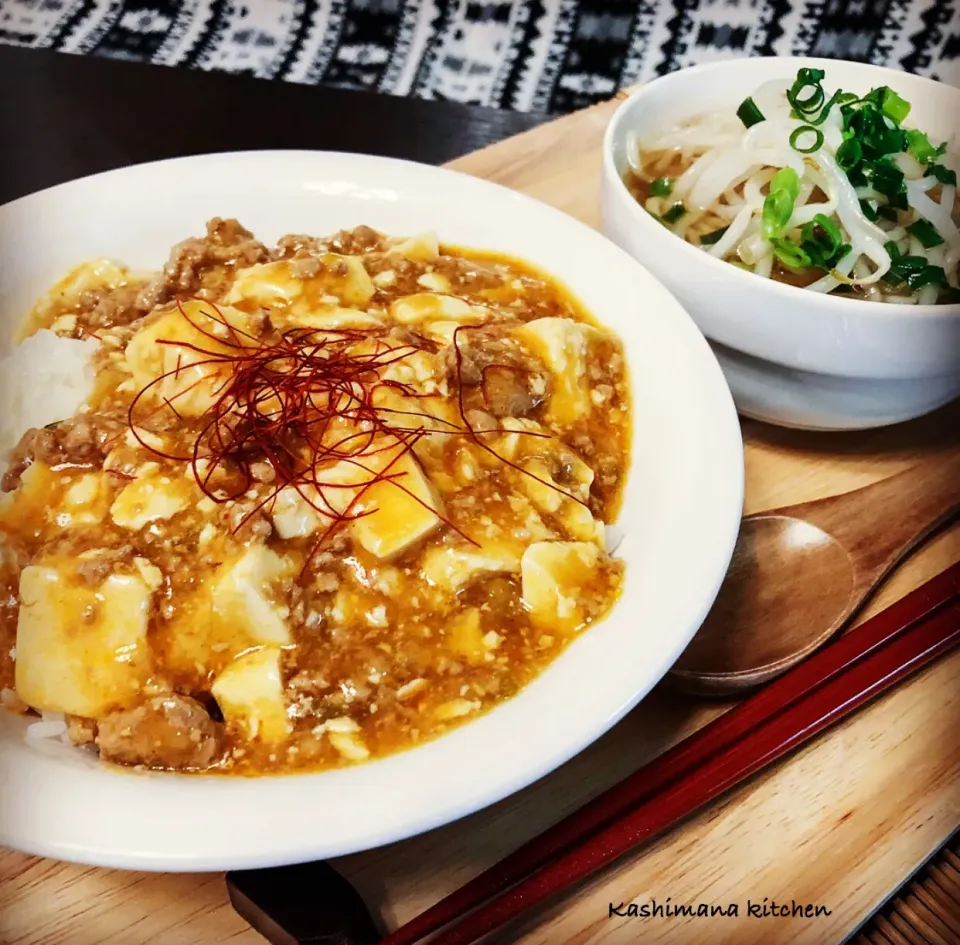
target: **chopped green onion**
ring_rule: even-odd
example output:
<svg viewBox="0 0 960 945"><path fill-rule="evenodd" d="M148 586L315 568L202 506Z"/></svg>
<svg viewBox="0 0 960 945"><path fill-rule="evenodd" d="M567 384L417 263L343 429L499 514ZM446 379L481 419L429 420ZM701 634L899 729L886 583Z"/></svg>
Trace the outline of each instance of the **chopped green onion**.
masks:
<svg viewBox="0 0 960 945"><path fill-rule="evenodd" d="M825 99L825 93L820 83L825 74L823 70L817 69L802 68L798 70L797 77L791 88L786 94L787 99L795 111L801 116L807 116L819 110Z"/></svg>
<svg viewBox="0 0 960 945"><path fill-rule="evenodd" d="M904 99L891 89L887 88L881 107L884 114L896 123L901 125L908 115L911 109L911 105Z"/></svg>
<svg viewBox="0 0 960 945"><path fill-rule="evenodd" d="M871 222L877 222L879 218L879 213L877 208L868 200L861 199L859 203L862 212L867 219Z"/></svg>
<svg viewBox="0 0 960 945"><path fill-rule="evenodd" d="M898 210L907 210L909 206L905 189L899 193L887 197L887 205L892 208Z"/></svg>
<svg viewBox="0 0 960 945"><path fill-rule="evenodd" d="M824 214L818 214L802 227L800 245L811 261L812 265L828 271L832 269L844 258L851 248L850 244L844 243L844 234L838 225Z"/></svg>
<svg viewBox="0 0 960 945"><path fill-rule="evenodd" d="M672 191L674 182L673 178L661 177L652 181L649 187L649 196L658 197L669 196Z"/></svg>
<svg viewBox="0 0 960 945"><path fill-rule="evenodd" d="M876 105L865 99L853 105L845 106L841 109L844 119L844 132L846 136L856 138L865 157L871 160L902 151L906 148L906 134L899 128L890 126Z"/></svg>
<svg viewBox="0 0 960 945"><path fill-rule="evenodd" d="M826 268L832 268L839 264L847 255L852 249L852 245L847 243L840 245L833 258L829 262L829 266Z"/></svg>
<svg viewBox="0 0 960 945"><path fill-rule="evenodd" d="M717 243L728 230L730 226L724 226L708 233L702 236L700 240L701 245L713 245Z"/></svg>
<svg viewBox="0 0 960 945"><path fill-rule="evenodd" d="M876 105L882 113L899 125L909 114L911 105L889 87L884 86L872 90L864 99Z"/></svg>
<svg viewBox="0 0 960 945"><path fill-rule="evenodd" d="M942 184L952 186L957 186L957 175L955 171L940 164L932 164L927 167L925 176L932 176Z"/></svg>
<svg viewBox="0 0 960 945"><path fill-rule="evenodd" d="M938 284L942 285L946 280L945 272L942 267L929 264L925 256L913 255L902 255L893 259L890 268L884 277L884 281L895 286L905 283L912 288L917 289L930 285Z"/></svg>
<svg viewBox="0 0 960 945"><path fill-rule="evenodd" d="M943 244L944 240L937 230L926 220L920 219L906 227L907 232L914 236L926 250Z"/></svg>
<svg viewBox="0 0 960 945"><path fill-rule="evenodd" d="M770 183L768 193L764 201L762 216L764 237L769 240L777 238L790 220L800 188L800 181L797 173L792 167L785 167L776 173Z"/></svg>
<svg viewBox="0 0 960 945"><path fill-rule="evenodd" d="M858 141L855 137L849 137L842 142L838 148L836 154L836 159L837 163L842 170L848 171L855 167L860 161L862 157L862 149Z"/></svg>
<svg viewBox="0 0 960 945"><path fill-rule="evenodd" d="M904 280L910 275L920 271L925 268L928 264L926 257L918 255L899 255L892 261L889 273Z"/></svg>
<svg viewBox="0 0 960 945"><path fill-rule="evenodd" d="M869 182L865 173L863 165L858 165L853 168L845 172L851 184L855 187L862 187L867 186Z"/></svg>
<svg viewBox="0 0 960 945"><path fill-rule="evenodd" d="M810 124L815 125L819 125L823 123L828 116L833 106L838 103L842 103L855 100L856 96L849 93L845 93L841 90L837 90L824 106L819 115L814 119L810 119Z"/></svg>
<svg viewBox="0 0 960 945"><path fill-rule="evenodd" d="M809 256L801 247L787 239L772 239L774 256L785 266L791 269L805 269L810 267L812 262Z"/></svg>
<svg viewBox="0 0 960 945"><path fill-rule="evenodd" d="M737 111L737 115L747 128L765 120L765 117L759 109L751 97L747 97L741 104Z"/></svg>
<svg viewBox="0 0 960 945"><path fill-rule="evenodd" d="M803 125L794 130L789 137L789 143L792 148L800 153L808 154L817 151L822 145L824 141L824 136L821 130L811 125ZM808 147L800 147L798 144L799 139L804 135L812 132L814 136L814 142Z"/></svg>
<svg viewBox="0 0 960 945"><path fill-rule="evenodd" d="M942 144L938 147L933 147L925 133L915 130L906 130L906 135L909 151L920 164L929 164L946 152L946 143Z"/></svg>
<svg viewBox="0 0 960 945"><path fill-rule="evenodd" d="M813 219L804 225L801 232L801 245L813 261L823 264L823 268L832 268L831 263L834 257L843 244L843 234L838 225L823 214L817 214Z"/></svg>
<svg viewBox="0 0 960 945"><path fill-rule="evenodd" d="M874 162L871 178L872 187L880 193L892 198L905 191L905 179L903 171L895 164L887 158L883 158Z"/></svg>
<svg viewBox="0 0 960 945"><path fill-rule="evenodd" d="M668 224L672 224L678 221L686 212L686 208L682 202L677 202L667 209L662 215L661 219Z"/></svg>
<svg viewBox="0 0 960 945"><path fill-rule="evenodd" d="M902 254L897 243L891 240L884 244L884 249L893 260L901 256Z"/></svg>
<svg viewBox="0 0 960 945"><path fill-rule="evenodd" d="M874 159L903 151L905 146L905 135L900 129L889 127L878 112L864 109L859 114L862 118L852 124L858 136L864 154L869 158Z"/></svg>
<svg viewBox="0 0 960 945"><path fill-rule="evenodd" d="M914 275L908 277L907 281L911 288L918 289L931 285L943 285L946 281L946 273L942 267L934 265L929 265L925 268Z"/></svg>

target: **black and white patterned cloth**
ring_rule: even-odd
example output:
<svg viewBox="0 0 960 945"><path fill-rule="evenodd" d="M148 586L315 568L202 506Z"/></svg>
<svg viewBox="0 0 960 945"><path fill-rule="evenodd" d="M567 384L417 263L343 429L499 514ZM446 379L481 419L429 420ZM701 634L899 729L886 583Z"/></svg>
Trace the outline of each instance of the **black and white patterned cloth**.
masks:
<svg viewBox="0 0 960 945"><path fill-rule="evenodd" d="M698 63L748 55L812 55L862 60L927 75L960 87L960 0L500 0L494 3L477 0L0 0L0 42L189 68L251 74L263 78L373 90L388 94L450 100L513 110L561 114L611 96L620 87Z"/></svg>

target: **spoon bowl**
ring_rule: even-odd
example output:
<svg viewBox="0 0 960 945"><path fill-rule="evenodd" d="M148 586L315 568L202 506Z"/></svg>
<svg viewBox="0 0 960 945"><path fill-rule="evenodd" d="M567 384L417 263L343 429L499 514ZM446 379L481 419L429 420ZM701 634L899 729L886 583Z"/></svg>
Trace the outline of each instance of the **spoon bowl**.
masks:
<svg viewBox="0 0 960 945"><path fill-rule="evenodd" d="M769 681L818 649L847 625L890 571L924 540L960 513L960 450L953 448L879 483L841 495L745 517L730 567L716 600L701 629L673 667L670 679L679 687L695 694L718 695L740 692Z"/></svg>

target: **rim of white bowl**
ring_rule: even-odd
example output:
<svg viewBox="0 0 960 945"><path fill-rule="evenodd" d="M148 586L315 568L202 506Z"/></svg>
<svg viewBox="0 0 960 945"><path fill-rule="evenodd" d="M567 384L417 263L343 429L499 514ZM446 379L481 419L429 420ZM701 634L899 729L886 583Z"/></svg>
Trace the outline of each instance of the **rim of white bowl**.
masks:
<svg viewBox="0 0 960 945"><path fill-rule="evenodd" d="M688 258L727 274L735 280L751 280L742 284L747 287L755 285L758 291L769 291L793 300L805 289L768 279L764 279L705 253L657 223L633 198L617 170L613 157L614 142L620 138L633 103L649 95L652 90L680 80L755 63L780 64L823 68L825 71L838 63L891 77L891 86L894 80L905 80L948 90L956 95L958 112L960 112L960 90L926 77L857 61L811 57L766 56L762 57L740 57L701 64L672 72L644 84L621 102L607 125L602 144L604 175L616 179L615 192L617 199L648 233L674 240L685 248ZM910 305L907 312L903 311L904 306L890 305L853 298L839 297L825 293L816 293L823 305L838 315L858 313L884 318L902 317L907 314L916 319L937 319L960 316L960 303Z"/></svg>

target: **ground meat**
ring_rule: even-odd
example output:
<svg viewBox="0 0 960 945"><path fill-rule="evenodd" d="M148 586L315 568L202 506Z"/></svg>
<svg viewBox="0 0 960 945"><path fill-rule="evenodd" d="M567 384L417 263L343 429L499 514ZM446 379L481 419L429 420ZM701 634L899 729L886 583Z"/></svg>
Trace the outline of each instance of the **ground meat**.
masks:
<svg viewBox="0 0 960 945"><path fill-rule="evenodd" d="M359 255L382 250L384 244L381 235L373 229L363 224L351 230L341 230L330 239L330 247L334 252L349 255Z"/></svg>
<svg viewBox="0 0 960 945"><path fill-rule="evenodd" d="M132 324L142 318L167 299L168 293L165 281L161 276L146 282L135 282L118 287L99 299L90 311L81 313L78 318L78 326L81 334Z"/></svg>
<svg viewBox="0 0 960 945"><path fill-rule="evenodd" d="M297 673L289 680L288 689L294 694L318 695L324 693L330 689L331 684L324 674L315 670L305 670Z"/></svg>
<svg viewBox="0 0 960 945"><path fill-rule="evenodd" d="M146 765L153 768L180 769L200 769L208 767L220 757L224 733L223 724L214 721L201 703L194 699L174 694L156 695L135 707L114 712L99 721L97 742L102 759L125 765Z"/></svg>
<svg viewBox="0 0 960 945"><path fill-rule="evenodd" d="M478 291L484 289L495 288L503 284L504 278L502 274L472 261L455 256L441 255L434 262L434 270L449 278L454 287L472 291Z"/></svg>
<svg viewBox="0 0 960 945"><path fill-rule="evenodd" d="M384 241L380 234L368 226L361 225L351 230L341 230L329 238L321 239L300 234L288 234L278 241L276 250L271 254L273 259L287 259L294 258L303 259L331 253L346 255L360 255L380 251L384 248Z"/></svg>
<svg viewBox="0 0 960 945"><path fill-rule="evenodd" d="M19 609L18 587L19 583L19 569L13 555L4 552L4 546L0 543L0 691L12 694L15 684L15 670L14 651L16 639ZM10 707L11 696L0 698L0 704Z"/></svg>
<svg viewBox="0 0 960 945"><path fill-rule="evenodd" d="M68 736L74 745L81 746L95 743L97 734L97 724L95 720L85 718L78 716L68 716L66 720Z"/></svg>
<svg viewBox="0 0 960 945"><path fill-rule="evenodd" d="M0 483L4 492L14 491L19 485L24 472L37 459L48 463L52 458L53 464L60 462L61 455L56 437L52 430L35 428L27 431L10 454L9 465Z"/></svg>
<svg viewBox="0 0 960 945"><path fill-rule="evenodd" d="M218 217L207 222L207 235L203 238L188 238L175 246L164 269L166 290L172 295L217 298L231 281L235 269L248 267L268 260L266 248L235 219L224 220Z"/></svg>
<svg viewBox="0 0 960 945"><path fill-rule="evenodd" d="M132 545L124 545L117 549L104 549L97 557L82 561L77 568L78 576L92 586L99 586L108 576L116 571L122 565L132 561L135 551Z"/></svg>
<svg viewBox="0 0 960 945"><path fill-rule="evenodd" d="M52 428L35 428L27 431L11 453L9 467L0 484L3 492L10 492L17 488L26 469L37 460L49 466L64 464L98 466L102 464L110 445L126 428L123 422L106 416L94 415L80 415L68 419Z"/></svg>
<svg viewBox="0 0 960 945"><path fill-rule="evenodd" d="M276 247L270 254L271 258L275 260L292 258L296 256L305 257L303 256L317 255L325 251L325 244L317 238L301 234L287 234L278 240Z"/></svg>
<svg viewBox="0 0 960 945"><path fill-rule="evenodd" d="M125 432L127 425L123 421L103 415L81 415L70 418L58 425L54 431L68 462L78 464L101 463L114 440Z"/></svg>
<svg viewBox="0 0 960 945"><path fill-rule="evenodd" d="M274 482L276 478L276 473L274 468L269 462L263 461L258 461L250 464L250 475L254 481L269 484Z"/></svg>
<svg viewBox="0 0 960 945"><path fill-rule="evenodd" d="M290 262L290 272L295 278L302 279L310 279L316 277L324 268L323 262L318 258L314 256L300 256L293 258Z"/></svg>
<svg viewBox="0 0 960 945"><path fill-rule="evenodd" d="M496 417L524 417L530 414L544 402L546 390L545 379L542 375L533 374L523 370L492 365L485 368L482 373L481 387L484 401L489 412Z"/></svg>
<svg viewBox="0 0 960 945"><path fill-rule="evenodd" d="M238 540L244 541L265 542L273 533L273 526L271 521L263 511L258 508L261 502L237 502L221 506L220 519L222 524L229 529Z"/></svg>
<svg viewBox="0 0 960 945"><path fill-rule="evenodd" d="M546 400L549 377L542 364L530 354L496 333L481 330L463 334L458 338L456 350L452 343L440 353L451 383L459 383L465 388L480 388L484 408L496 417L512 416L522 417L530 414Z"/></svg>

